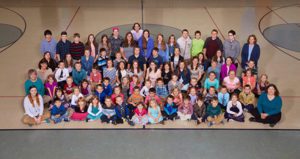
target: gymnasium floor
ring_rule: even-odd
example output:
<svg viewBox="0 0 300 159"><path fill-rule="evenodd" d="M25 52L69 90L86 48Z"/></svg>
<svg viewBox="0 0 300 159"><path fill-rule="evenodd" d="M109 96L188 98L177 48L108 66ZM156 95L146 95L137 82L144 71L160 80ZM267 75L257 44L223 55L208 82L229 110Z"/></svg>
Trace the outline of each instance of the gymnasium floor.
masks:
<svg viewBox="0 0 300 159"><path fill-rule="evenodd" d="M15 26L19 32L11 33L0 27L0 43L6 44L5 37L14 37L17 41L0 48L0 90L0 107L2 111L0 118L0 129L35 129L90 128L123 128L128 129L133 127L126 125L113 126L101 124L97 122L90 123L78 122L63 123L55 125L44 124L36 127L30 127L23 125L20 121L24 111L22 104L24 93L23 85L26 79L26 74L29 68L37 68L37 63L42 57L39 51L39 45L45 29L51 29L57 40L61 31L67 30L70 36L75 32L79 32L84 43L89 33L96 34L108 28L120 25L131 24L142 19L140 0L121 1L117 0L106 1L102 0L73 1L69 0L59 1L23 1L12 0L8 1L0 0L0 23ZM203 39L209 36L211 30L217 28L220 32L220 39L226 38L227 30L234 29L237 33L237 38L243 45L249 34L255 34L261 47L261 57L259 63L259 73L267 73L271 82L277 84L284 102L283 107L283 119L272 129L300 129L299 105L300 101L299 70L299 65L300 53L286 48L276 41L277 36L276 31L264 38L263 33L265 29L280 24L300 24L300 2L295 0L264 0L260 1L216 0L207 1L187 0L144 0L143 22L147 24L157 24L180 29L189 28L191 35L196 30L201 30ZM242 124L233 122L218 126L212 128L229 129L271 129L268 125L255 124L247 121ZM145 128L163 128L170 129L175 128L194 129L208 127L205 125L197 126L192 122L175 121L177 122L169 122L165 125L150 125ZM279 39L297 39L300 34L299 25L290 35L280 36ZM251 117L247 113L245 118ZM135 129L142 128L136 125Z"/></svg>

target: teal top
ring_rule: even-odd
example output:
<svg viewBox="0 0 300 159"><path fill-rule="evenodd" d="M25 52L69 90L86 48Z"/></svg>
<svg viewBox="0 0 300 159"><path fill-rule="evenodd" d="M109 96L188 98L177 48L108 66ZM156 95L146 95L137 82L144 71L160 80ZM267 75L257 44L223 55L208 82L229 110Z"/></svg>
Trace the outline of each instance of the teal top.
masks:
<svg viewBox="0 0 300 159"><path fill-rule="evenodd" d="M221 108L218 104L216 107L214 107L210 104L207 108L207 111L206 112L208 116L215 116L220 114L221 112Z"/></svg>
<svg viewBox="0 0 300 159"><path fill-rule="evenodd" d="M25 83L25 85L24 83L26 95L28 95L30 90L29 90L31 86L35 86L37 88L37 92L42 96L44 96L45 91L43 82L42 81L40 78L36 78L38 79L34 82L32 82L32 81L28 79Z"/></svg>
<svg viewBox="0 0 300 159"><path fill-rule="evenodd" d="M280 96L275 96L275 98L274 99L270 101L268 98L266 93L265 93L261 94L261 95L258 100L257 108L260 114L261 113L265 113L269 115L274 115L280 113L282 108L282 100Z"/></svg>
<svg viewBox="0 0 300 159"><path fill-rule="evenodd" d="M204 88L207 89L208 89L212 86L216 89L220 88L219 87L219 81L216 79L213 80L215 81L210 81L209 78L207 78L204 83Z"/></svg>

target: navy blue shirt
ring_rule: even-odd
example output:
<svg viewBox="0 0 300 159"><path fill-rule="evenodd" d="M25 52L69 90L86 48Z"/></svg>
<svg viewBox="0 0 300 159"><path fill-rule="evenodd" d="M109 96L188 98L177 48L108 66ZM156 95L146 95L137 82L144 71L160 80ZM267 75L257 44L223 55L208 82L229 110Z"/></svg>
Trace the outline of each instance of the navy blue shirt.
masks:
<svg viewBox="0 0 300 159"><path fill-rule="evenodd" d="M66 53L67 55L70 51L70 47L71 43L69 40L66 40L66 42L64 42L61 40L57 43L56 48L57 53L56 51L56 53L60 55L60 60L65 60Z"/></svg>
<svg viewBox="0 0 300 159"><path fill-rule="evenodd" d="M134 56L136 55L133 55L129 57L128 62L131 66L132 65L134 60L137 60L140 68L142 70L144 70L144 64L146 64L146 60L145 60L144 56L140 55L137 57Z"/></svg>

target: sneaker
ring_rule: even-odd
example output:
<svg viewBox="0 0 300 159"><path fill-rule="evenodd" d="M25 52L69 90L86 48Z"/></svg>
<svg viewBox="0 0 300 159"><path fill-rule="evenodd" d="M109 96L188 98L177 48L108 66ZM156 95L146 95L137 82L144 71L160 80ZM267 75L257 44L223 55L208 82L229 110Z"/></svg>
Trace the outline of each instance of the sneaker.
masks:
<svg viewBox="0 0 300 159"><path fill-rule="evenodd" d="M45 122L49 124L50 122L50 120L49 119L45 119Z"/></svg>
<svg viewBox="0 0 300 159"><path fill-rule="evenodd" d="M196 123L198 125L200 125L200 121L198 119Z"/></svg>
<svg viewBox="0 0 300 159"><path fill-rule="evenodd" d="M165 122L162 120L160 123L160 124L165 125Z"/></svg>
<svg viewBox="0 0 300 159"><path fill-rule="evenodd" d="M84 121L89 122L89 119L88 118Z"/></svg>
<svg viewBox="0 0 300 159"><path fill-rule="evenodd" d="M214 124L212 122L208 122L208 127L210 127Z"/></svg>
<svg viewBox="0 0 300 159"><path fill-rule="evenodd" d="M70 121L67 117L66 119L65 117L64 122L69 122Z"/></svg>
<svg viewBox="0 0 300 159"><path fill-rule="evenodd" d="M273 128L276 124L272 123L273 124L269 124L269 126Z"/></svg>
<svg viewBox="0 0 300 159"><path fill-rule="evenodd" d="M132 121L128 121L128 123L130 126L134 126L134 123Z"/></svg>
<svg viewBox="0 0 300 159"><path fill-rule="evenodd" d="M175 119L176 120L180 119L180 117L178 116L176 116Z"/></svg>
<svg viewBox="0 0 300 159"><path fill-rule="evenodd" d="M117 125L117 123L118 122L115 121L111 122L113 125Z"/></svg>
<svg viewBox="0 0 300 159"><path fill-rule="evenodd" d="M256 119L254 117L250 117L249 120L251 122L256 122Z"/></svg>

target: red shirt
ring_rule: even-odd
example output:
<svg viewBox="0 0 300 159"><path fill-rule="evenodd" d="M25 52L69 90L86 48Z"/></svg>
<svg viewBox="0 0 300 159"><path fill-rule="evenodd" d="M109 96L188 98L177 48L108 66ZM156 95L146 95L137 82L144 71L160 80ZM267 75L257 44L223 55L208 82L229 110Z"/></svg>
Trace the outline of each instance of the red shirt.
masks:
<svg viewBox="0 0 300 159"><path fill-rule="evenodd" d="M144 107L141 112L140 110L139 112L139 109L137 107L134 111L134 113L138 116L143 116L147 114L147 111Z"/></svg>
<svg viewBox="0 0 300 159"><path fill-rule="evenodd" d="M73 88L76 86L73 82L71 86L71 87L67 85L69 84L65 84L64 89L64 91L67 92L65 93L69 95L73 93Z"/></svg>

